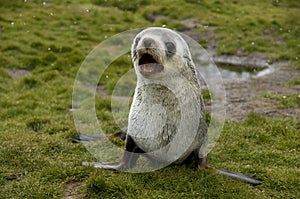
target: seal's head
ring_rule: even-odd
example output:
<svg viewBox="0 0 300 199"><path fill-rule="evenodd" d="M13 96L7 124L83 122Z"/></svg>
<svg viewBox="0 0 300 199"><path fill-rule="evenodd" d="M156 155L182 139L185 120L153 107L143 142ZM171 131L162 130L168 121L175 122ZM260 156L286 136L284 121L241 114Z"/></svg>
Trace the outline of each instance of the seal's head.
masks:
<svg viewBox="0 0 300 199"><path fill-rule="evenodd" d="M181 69L187 65L187 62L191 61L191 56L186 43L184 39L177 33L169 29L163 28L156 28L148 28L139 33L134 39L132 46L132 61L138 77L150 79L168 76L171 76L181 71Z"/></svg>

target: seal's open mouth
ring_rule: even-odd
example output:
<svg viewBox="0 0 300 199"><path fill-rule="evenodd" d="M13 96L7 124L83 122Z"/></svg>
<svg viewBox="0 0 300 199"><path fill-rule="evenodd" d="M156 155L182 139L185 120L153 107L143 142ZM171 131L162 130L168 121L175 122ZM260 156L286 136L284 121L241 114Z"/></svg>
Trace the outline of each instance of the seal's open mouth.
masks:
<svg viewBox="0 0 300 199"><path fill-rule="evenodd" d="M139 70L142 75L146 77L147 77L153 74L158 73L164 70L164 66L157 61L151 54L146 53L144 54L143 54L139 60L138 66L139 64Z"/></svg>

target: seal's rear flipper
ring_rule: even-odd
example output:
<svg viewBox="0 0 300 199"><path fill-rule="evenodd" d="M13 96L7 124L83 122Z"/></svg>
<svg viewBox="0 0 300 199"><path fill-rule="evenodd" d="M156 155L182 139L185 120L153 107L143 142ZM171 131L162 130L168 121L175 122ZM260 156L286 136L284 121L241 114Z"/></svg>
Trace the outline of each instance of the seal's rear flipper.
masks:
<svg viewBox="0 0 300 199"><path fill-rule="evenodd" d="M241 180L252 185L257 186L255 185L259 185L263 182L262 181L251 176L247 175L237 172L230 171L224 170L214 169L217 173L230 178Z"/></svg>
<svg viewBox="0 0 300 199"><path fill-rule="evenodd" d="M113 134L83 134L79 132L78 133L77 137L72 140L73 144L74 143L91 142L103 139L106 137L119 138L123 141L125 141L126 137L126 133L127 129L123 129Z"/></svg>
<svg viewBox="0 0 300 199"><path fill-rule="evenodd" d="M207 169L211 169L215 171L215 172L219 174L233 179L237 179L245 182L255 186L258 185L259 185L263 182L262 181L253 177L249 175L244 174L237 172L230 171L217 169L208 164L207 161L206 157L202 158L199 158L197 155L197 153L194 153L198 161L198 167Z"/></svg>

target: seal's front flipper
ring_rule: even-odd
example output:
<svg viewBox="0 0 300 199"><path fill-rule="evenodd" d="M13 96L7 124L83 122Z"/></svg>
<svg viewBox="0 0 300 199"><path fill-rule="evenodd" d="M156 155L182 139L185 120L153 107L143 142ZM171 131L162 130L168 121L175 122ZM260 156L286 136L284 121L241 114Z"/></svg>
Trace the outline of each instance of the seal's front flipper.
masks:
<svg viewBox="0 0 300 199"><path fill-rule="evenodd" d="M125 171L130 169L134 167L138 158L141 153L144 153L135 143L132 138L128 135L127 134L126 141L125 149L121 162L119 163L110 163L90 162L84 162L83 165L89 166L93 166L96 168L100 168L110 170L121 170Z"/></svg>
<svg viewBox="0 0 300 199"><path fill-rule="evenodd" d="M83 134L79 132L78 133L77 137L72 140L73 144L74 143L91 142L104 139L106 137L118 138L122 140L123 141L125 141L126 137L127 129L123 129L115 133L111 134Z"/></svg>
<svg viewBox="0 0 300 199"><path fill-rule="evenodd" d="M78 134L72 141L73 143L77 143L88 142L100 140L106 138L104 137L111 135L109 134L110 135L102 134L86 134L78 133Z"/></svg>
<svg viewBox="0 0 300 199"><path fill-rule="evenodd" d="M116 138L118 138L122 140L123 141L127 140L126 139L127 133L127 128L123 129L121 129L121 130L113 134L111 134L111 137Z"/></svg>

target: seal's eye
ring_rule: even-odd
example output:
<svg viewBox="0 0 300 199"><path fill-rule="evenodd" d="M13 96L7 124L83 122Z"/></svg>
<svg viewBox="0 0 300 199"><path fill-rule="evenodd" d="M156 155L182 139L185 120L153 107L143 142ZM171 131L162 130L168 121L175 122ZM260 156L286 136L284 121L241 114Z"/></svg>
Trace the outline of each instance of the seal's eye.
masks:
<svg viewBox="0 0 300 199"><path fill-rule="evenodd" d="M136 48L140 40L140 37L138 37L135 39L134 48L135 49Z"/></svg>
<svg viewBox="0 0 300 199"><path fill-rule="evenodd" d="M166 42L165 45L167 50L166 51L167 56L169 57L173 56L176 52L176 48L174 43L170 42Z"/></svg>
<svg viewBox="0 0 300 199"><path fill-rule="evenodd" d="M139 36L138 39L137 37L135 42L138 43L140 40Z"/></svg>

